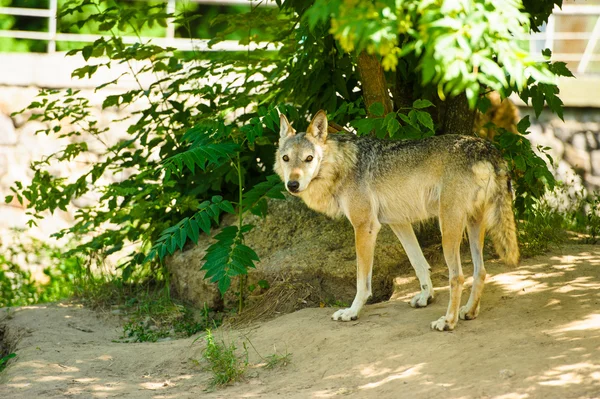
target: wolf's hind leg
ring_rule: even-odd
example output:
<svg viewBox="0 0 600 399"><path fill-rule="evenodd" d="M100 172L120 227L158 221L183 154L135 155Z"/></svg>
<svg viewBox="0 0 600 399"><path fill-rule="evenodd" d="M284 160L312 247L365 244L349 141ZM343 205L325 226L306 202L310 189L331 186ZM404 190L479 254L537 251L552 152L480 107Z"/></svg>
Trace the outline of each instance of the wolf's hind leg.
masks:
<svg viewBox="0 0 600 399"><path fill-rule="evenodd" d="M349 321L357 319L360 311L368 299L372 295L371 286L371 282L374 251L377 235L380 229L381 225L377 219L372 219L360 223L354 224L357 261L357 292L354 300L350 308L338 310L332 316L333 320Z"/></svg>
<svg viewBox="0 0 600 399"><path fill-rule="evenodd" d="M410 304L413 308L418 308L427 306L434 299L434 291L430 276L430 267L423 254L420 246L414 232L412 225L408 224L391 224L389 225L400 241L418 278L421 289L420 293L416 295L411 299Z"/></svg>
<svg viewBox="0 0 600 399"><path fill-rule="evenodd" d="M449 270L450 292L450 297L446 315L431 323L431 328L435 330L444 331L453 330L458 320L458 316L464 280L460 258L460 245L464 229L465 221L464 215L455 203L442 204L440 207L440 225L442 233L442 244L444 256Z"/></svg>
<svg viewBox="0 0 600 399"><path fill-rule="evenodd" d="M459 317L464 320L471 320L476 318L479 312L480 306L480 302L485 282L486 272L483 260L483 247L485 235L485 229L481 221L467 223L467 230L474 269L473 276L473 282L469 299L466 305L460 308Z"/></svg>

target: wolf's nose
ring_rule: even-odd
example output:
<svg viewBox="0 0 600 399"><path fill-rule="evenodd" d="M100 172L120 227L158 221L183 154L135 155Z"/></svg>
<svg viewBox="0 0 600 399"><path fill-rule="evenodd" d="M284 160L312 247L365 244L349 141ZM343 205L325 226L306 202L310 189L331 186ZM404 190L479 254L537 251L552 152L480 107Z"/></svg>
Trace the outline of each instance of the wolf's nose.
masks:
<svg viewBox="0 0 600 399"><path fill-rule="evenodd" d="M296 192L298 189L300 185L298 181L289 181L287 184L288 189L292 192Z"/></svg>

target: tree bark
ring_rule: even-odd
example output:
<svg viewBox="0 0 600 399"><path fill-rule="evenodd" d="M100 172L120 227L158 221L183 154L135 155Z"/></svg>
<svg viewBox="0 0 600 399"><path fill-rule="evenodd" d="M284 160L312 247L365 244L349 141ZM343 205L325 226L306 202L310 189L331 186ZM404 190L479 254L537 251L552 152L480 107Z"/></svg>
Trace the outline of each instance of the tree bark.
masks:
<svg viewBox="0 0 600 399"><path fill-rule="evenodd" d="M439 118L443 121L442 125L441 134L452 134L473 135L474 131L474 126L476 111L470 109L466 95L464 93L448 99L440 104L443 117Z"/></svg>
<svg viewBox="0 0 600 399"><path fill-rule="evenodd" d="M378 59L364 51L358 55L358 69L361 79L362 88L366 109L368 110L371 105L377 102L383 103L384 108L384 115L393 111L393 107L389 93L386 80L383 69ZM373 115L369 114L369 118Z"/></svg>
<svg viewBox="0 0 600 399"><path fill-rule="evenodd" d="M402 108L410 108L415 100L413 90L412 83L414 82L406 81L405 78L398 67L396 73L396 82L393 88L393 97L394 105L396 110L400 110Z"/></svg>

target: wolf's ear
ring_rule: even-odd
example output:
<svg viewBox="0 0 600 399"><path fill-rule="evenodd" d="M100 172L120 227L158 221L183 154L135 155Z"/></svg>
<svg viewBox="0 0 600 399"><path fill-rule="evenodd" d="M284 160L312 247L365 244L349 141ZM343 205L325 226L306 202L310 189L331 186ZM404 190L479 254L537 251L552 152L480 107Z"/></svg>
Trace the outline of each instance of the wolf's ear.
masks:
<svg viewBox="0 0 600 399"><path fill-rule="evenodd" d="M326 114L324 110L320 110L313 118L308 128L307 129L307 133L313 136L321 141L325 141L327 136L328 127L328 123Z"/></svg>
<svg viewBox="0 0 600 399"><path fill-rule="evenodd" d="M284 114L280 114L280 138L285 138L285 137L294 135L296 132L291 126L288 120Z"/></svg>

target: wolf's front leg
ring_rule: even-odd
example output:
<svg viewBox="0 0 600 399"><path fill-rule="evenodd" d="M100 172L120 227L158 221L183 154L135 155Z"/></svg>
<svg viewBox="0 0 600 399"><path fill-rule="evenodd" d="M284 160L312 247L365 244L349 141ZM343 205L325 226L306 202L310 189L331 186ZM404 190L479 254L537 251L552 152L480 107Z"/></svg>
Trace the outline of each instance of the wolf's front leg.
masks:
<svg viewBox="0 0 600 399"><path fill-rule="evenodd" d="M378 220L374 219L354 225L357 260L357 292L354 300L350 308L342 309L335 312L332 317L335 320L348 321L357 319L360 311L372 293L371 288L371 282L374 251L377 235L381 226Z"/></svg>

